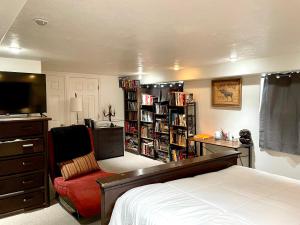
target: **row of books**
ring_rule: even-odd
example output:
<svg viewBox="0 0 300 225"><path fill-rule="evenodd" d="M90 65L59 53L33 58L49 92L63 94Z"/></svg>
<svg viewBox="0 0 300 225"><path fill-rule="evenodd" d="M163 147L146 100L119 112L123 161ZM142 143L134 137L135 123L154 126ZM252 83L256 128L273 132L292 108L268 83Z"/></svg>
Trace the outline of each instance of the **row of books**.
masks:
<svg viewBox="0 0 300 225"><path fill-rule="evenodd" d="M138 151L138 139L137 135L132 136L128 135L126 135L125 138L125 148Z"/></svg>
<svg viewBox="0 0 300 225"><path fill-rule="evenodd" d="M130 133L136 133L138 132L137 123L135 122L131 122L125 121L124 125L125 131L125 132Z"/></svg>
<svg viewBox="0 0 300 225"><path fill-rule="evenodd" d="M128 91L126 94L127 101L128 100L137 100L137 97L136 94L137 96L136 92L132 91Z"/></svg>
<svg viewBox="0 0 300 225"><path fill-rule="evenodd" d="M136 121L137 119L137 117L138 113L136 112L128 112L127 115L127 120L131 120Z"/></svg>
<svg viewBox="0 0 300 225"><path fill-rule="evenodd" d="M142 94L142 105L153 105L153 96L151 95L146 94Z"/></svg>
<svg viewBox="0 0 300 225"><path fill-rule="evenodd" d="M187 158L187 156L185 150L173 149L171 150L172 160L178 162L176 161L182 160Z"/></svg>
<svg viewBox="0 0 300 225"><path fill-rule="evenodd" d="M168 121L164 119L156 119L155 124L155 132L166 133L168 133L169 132Z"/></svg>
<svg viewBox="0 0 300 225"><path fill-rule="evenodd" d="M186 142L187 138L186 130L178 129L171 129L170 132L170 143L178 145L184 147L186 146Z"/></svg>
<svg viewBox="0 0 300 225"><path fill-rule="evenodd" d="M186 127L186 118L185 114L173 113L171 113L171 125L180 126L182 126Z"/></svg>
<svg viewBox="0 0 300 225"><path fill-rule="evenodd" d="M156 114L165 115L168 113L168 107L167 105L155 104L155 112Z"/></svg>
<svg viewBox="0 0 300 225"><path fill-rule="evenodd" d="M162 161L166 163L170 162L169 154L166 152L160 151L155 152L157 153L157 156L158 160Z"/></svg>
<svg viewBox="0 0 300 225"><path fill-rule="evenodd" d="M154 143L155 145L155 149L164 151L168 152L169 150L169 142L168 138L162 137L155 139Z"/></svg>
<svg viewBox="0 0 300 225"><path fill-rule="evenodd" d="M152 138L153 140L153 136L154 136L152 124L145 124L147 125L142 125L141 128L141 137L148 138Z"/></svg>
<svg viewBox="0 0 300 225"><path fill-rule="evenodd" d="M184 106L186 103L186 94L183 92L171 92L170 94L170 98L169 103L170 105L179 106Z"/></svg>
<svg viewBox="0 0 300 225"><path fill-rule="evenodd" d="M137 102L129 102L131 101L127 102L127 110L137 111L138 107L137 104Z"/></svg>
<svg viewBox="0 0 300 225"><path fill-rule="evenodd" d="M141 143L141 153L145 155L147 155L153 157L155 156L154 147L153 142L151 141L143 140Z"/></svg>
<svg viewBox="0 0 300 225"><path fill-rule="evenodd" d="M152 124L153 120L153 112L146 110L141 110L141 121L146 122L151 122Z"/></svg>
<svg viewBox="0 0 300 225"><path fill-rule="evenodd" d="M140 85L140 81L138 80L129 80L123 79L119 81L119 86L122 88L127 89L131 89L138 88Z"/></svg>

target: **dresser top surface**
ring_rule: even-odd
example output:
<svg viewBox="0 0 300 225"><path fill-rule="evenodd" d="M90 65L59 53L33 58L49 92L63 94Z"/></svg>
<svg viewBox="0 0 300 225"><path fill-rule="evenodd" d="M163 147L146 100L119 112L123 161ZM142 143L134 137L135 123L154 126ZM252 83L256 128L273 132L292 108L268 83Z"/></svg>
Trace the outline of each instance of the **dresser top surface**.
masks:
<svg viewBox="0 0 300 225"><path fill-rule="evenodd" d="M40 117L36 116L38 117L0 117L0 123L13 122L22 122L39 121L47 121L52 119L48 117Z"/></svg>

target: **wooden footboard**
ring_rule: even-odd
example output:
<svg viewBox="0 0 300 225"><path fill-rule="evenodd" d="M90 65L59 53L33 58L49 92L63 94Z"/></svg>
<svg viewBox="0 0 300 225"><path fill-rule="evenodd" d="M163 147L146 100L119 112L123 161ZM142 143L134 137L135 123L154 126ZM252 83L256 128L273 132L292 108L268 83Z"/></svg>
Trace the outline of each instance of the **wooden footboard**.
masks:
<svg viewBox="0 0 300 225"><path fill-rule="evenodd" d="M191 159L184 160L179 162L173 162L152 167L141 169L119 174L109 177L98 179L97 181L100 186L101 194L101 225L108 225L109 223L113 208L116 201L123 193L133 188L154 183L160 183L182 178L189 177L201 174L218 171L237 164L237 158L240 153L232 150L232 151L221 152Z"/></svg>

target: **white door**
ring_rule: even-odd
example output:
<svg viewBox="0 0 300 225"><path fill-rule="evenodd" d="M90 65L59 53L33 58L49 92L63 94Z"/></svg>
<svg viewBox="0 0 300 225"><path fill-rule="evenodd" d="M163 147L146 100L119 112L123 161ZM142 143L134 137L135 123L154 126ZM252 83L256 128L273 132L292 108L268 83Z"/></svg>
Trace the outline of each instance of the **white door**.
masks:
<svg viewBox="0 0 300 225"><path fill-rule="evenodd" d="M65 120L65 86L64 77L46 75L47 100L47 116L53 119L49 121L49 130L53 127L58 127L64 124Z"/></svg>
<svg viewBox="0 0 300 225"><path fill-rule="evenodd" d="M78 114L79 119L79 123L82 124L84 118L88 118L96 120L98 119L99 105L99 89L98 91L99 84L98 79L94 78L83 78L71 77L69 81L69 87L68 91L69 95L68 97L69 101L67 102L70 102L71 97L74 97L76 92L77 96L77 97L82 98L83 109L81 113L80 111ZM70 117L70 123L72 124L76 124L77 120L77 114L73 112L71 112Z"/></svg>

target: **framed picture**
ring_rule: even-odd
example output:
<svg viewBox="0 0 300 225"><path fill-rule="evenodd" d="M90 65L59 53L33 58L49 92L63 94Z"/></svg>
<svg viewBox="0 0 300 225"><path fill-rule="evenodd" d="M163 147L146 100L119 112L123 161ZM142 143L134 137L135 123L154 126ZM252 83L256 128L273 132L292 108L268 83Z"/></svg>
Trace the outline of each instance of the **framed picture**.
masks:
<svg viewBox="0 0 300 225"><path fill-rule="evenodd" d="M241 78L235 78L233 79L213 80L212 81L212 106L215 107L241 107L242 87L242 83Z"/></svg>

